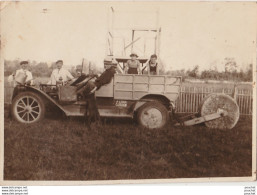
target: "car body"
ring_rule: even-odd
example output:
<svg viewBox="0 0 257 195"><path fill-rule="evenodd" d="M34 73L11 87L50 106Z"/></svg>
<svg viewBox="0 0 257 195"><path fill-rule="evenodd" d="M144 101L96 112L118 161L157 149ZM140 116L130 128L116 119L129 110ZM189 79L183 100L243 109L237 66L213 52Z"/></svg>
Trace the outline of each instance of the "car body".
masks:
<svg viewBox="0 0 257 195"><path fill-rule="evenodd" d="M95 94L98 110L101 117L116 117L137 118L140 125L149 128L160 128L166 125L169 120L170 113L175 110L175 102L179 95L181 82L182 78L163 75L153 76L141 75L115 74L111 82L103 86L95 92ZM43 119L45 112L45 105L49 104L52 106L57 107L67 116L84 116L87 108L87 99L76 93L77 87L69 85L70 84L55 86L43 84L38 87L26 85L17 85L14 92L12 103L12 112L15 119L23 123L32 123Z"/></svg>

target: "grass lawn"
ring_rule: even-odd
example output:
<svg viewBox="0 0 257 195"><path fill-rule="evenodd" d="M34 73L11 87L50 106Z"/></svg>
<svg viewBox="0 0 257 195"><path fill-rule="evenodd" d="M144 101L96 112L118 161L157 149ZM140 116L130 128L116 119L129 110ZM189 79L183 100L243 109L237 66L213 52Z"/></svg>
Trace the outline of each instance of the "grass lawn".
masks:
<svg viewBox="0 0 257 195"><path fill-rule="evenodd" d="M251 119L247 118L241 119L235 128L231 130L212 130L208 129L203 125L188 127L170 127L160 130L154 130L142 129L130 120L126 120L114 119L103 122L103 124L93 124L91 130L86 127L82 119L76 118L67 118L57 117L50 114L42 121L38 123L29 125L19 123L9 118L6 111L4 122L4 180L96 180L119 179L140 179L173 178L214 177L228 177L251 176L252 162L252 136Z"/></svg>

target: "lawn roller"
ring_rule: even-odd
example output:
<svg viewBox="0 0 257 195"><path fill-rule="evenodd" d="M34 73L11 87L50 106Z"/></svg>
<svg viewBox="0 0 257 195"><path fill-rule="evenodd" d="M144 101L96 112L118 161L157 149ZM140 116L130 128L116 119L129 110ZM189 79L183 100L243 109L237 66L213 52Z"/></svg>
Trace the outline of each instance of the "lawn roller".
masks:
<svg viewBox="0 0 257 195"><path fill-rule="evenodd" d="M239 107L237 103L233 98L228 95L224 94L211 94L206 97L203 100L199 107L198 112L199 113L180 118L177 119L178 123L174 125L191 126L197 124L204 123L208 128L215 129L232 129L237 123L239 119Z"/></svg>

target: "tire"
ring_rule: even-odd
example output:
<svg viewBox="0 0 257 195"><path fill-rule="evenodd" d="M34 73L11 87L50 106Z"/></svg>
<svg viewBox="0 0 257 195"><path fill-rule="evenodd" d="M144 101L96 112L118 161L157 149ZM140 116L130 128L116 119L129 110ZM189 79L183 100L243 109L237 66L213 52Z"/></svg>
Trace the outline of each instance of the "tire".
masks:
<svg viewBox="0 0 257 195"><path fill-rule="evenodd" d="M45 114L45 106L43 101L41 97L38 95L32 92L23 92L19 94L13 99L12 104L11 110L12 112L12 117L19 122L24 123L34 123L39 121L43 119Z"/></svg>
<svg viewBox="0 0 257 195"><path fill-rule="evenodd" d="M162 104L156 101L151 101L153 102L148 102L139 108L137 115L137 119L140 125L141 126L145 128L154 129L160 129L166 126L168 122L169 117L168 112L165 106Z"/></svg>

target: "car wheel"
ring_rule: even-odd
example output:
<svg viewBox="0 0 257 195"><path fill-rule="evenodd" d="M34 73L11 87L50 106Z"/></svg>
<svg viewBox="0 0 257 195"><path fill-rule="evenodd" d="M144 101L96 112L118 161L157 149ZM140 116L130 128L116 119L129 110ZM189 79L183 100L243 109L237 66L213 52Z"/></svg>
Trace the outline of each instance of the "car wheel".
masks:
<svg viewBox="0 0 257 195"><path fill-rule="evenodd" d="M15 97L12 102L12 115L18 122L25 123L32 123L37 122L44 118L45 110L45 106L43 101L41 97L38 95L32 92L22 92Z"/></svg>
<svg viewBox="0 0 257 195"><path fill-rule="evenodd" d="M168 112L165 106L162 104L156 101L151 101L153 102L149 102L145 103L141 108L140 106L137 116L138 121L141 126L146 128L153 129L159 129L167 125L168 121Z"/></svg>

